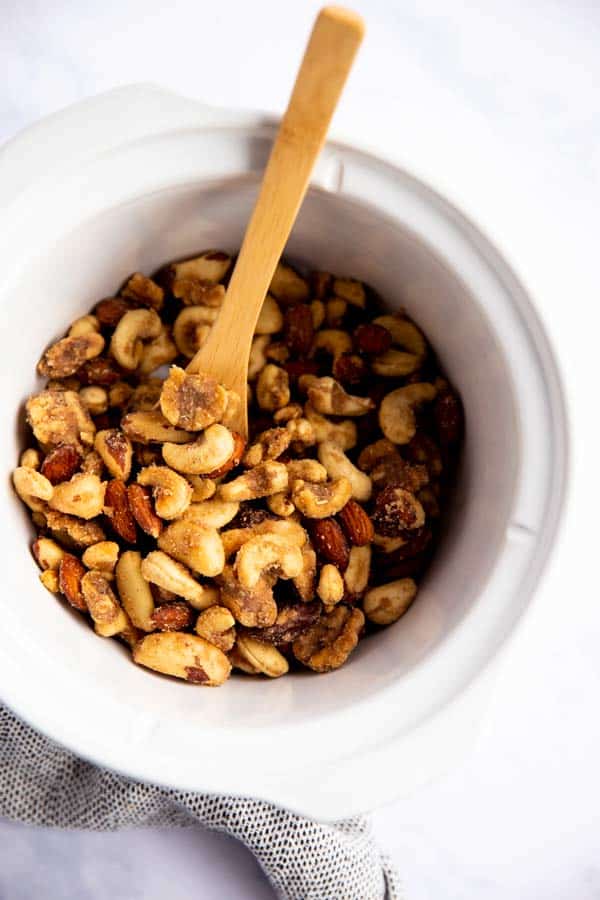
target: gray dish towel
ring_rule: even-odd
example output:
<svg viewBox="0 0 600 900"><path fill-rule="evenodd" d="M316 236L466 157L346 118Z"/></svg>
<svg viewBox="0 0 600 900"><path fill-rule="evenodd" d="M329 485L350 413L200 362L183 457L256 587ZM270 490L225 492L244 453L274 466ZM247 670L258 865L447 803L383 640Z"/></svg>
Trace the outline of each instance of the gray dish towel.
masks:
<svg viewBox="0 0 600 900"><path fill-rule="evenodd" d="M332 824L321 824L261 801L240 797L225 797L170 790L134 781L87 763L32 729L0 704L0 816L33 825L112 831L125 826L183 826L199 823L210 830L223 832L238 839L254 854L278 896L284 900L401 900L401 892L392 867L373 842L367 821L359 817Z"/></svg>

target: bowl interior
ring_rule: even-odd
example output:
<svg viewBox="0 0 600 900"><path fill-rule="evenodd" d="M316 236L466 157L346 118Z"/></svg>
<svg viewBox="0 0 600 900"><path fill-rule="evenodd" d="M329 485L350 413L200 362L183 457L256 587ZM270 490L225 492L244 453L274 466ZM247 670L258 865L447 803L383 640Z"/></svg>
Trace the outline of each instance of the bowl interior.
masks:
<svg viewBox="0 0 600 900"><path fill-rule="evenodd" d="M411 229L356 200L316 188L310 190L288 246L289 256L310 266L365 279L380 293L392 310L403 306L424 330L462 396L466 411L467 437L457 491L444 538L414 605L397 624L361 644L348 665L325 678L299 674L273 682L235 677L220 691L199 691L187 685L142 671L130 663L127 652L114 641L100 641L76 615L71 615L38 584L29 548L33 536L27 515L5 485L14 518L8 549L13 561L9 589L0 602L28 625L22 639L31 653L53 656L55 663L76 671L81 689L92 688L109 702L159 714L164 721L181 720L227 728L233 724L250 728L316 716L354 704L391 683L406 678L451 635L474 605L502 546L517 478L519 441L512 380L482 299L473 297L457 273ZM4 304L5 334L28 337L3 362L2 380L6 408L13 410L14 430L2 446L4 472L13 468L23 437L22 407L17 414L16 405L39 386L33 371L42 349L102 296L111 296L126 275L136 270L150 272L168 260L208 247L238 248L256 193L257 177L249 175L165 189L109 208L62 236L22 273L14 289L14 302Z"/></svg>

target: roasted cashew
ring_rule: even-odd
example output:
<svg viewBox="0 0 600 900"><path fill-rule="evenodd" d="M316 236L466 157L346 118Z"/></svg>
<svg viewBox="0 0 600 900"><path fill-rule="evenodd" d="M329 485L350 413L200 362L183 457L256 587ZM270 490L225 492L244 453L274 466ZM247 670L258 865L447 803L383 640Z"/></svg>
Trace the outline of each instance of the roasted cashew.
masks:
<svg viewBox="0 0 600 900"><path fill-rule="evenodd" d="M186 565L195 572L208 577L214 577L222 572L225 564L225 555L222 541L216 529L203 526L199 522L182 519L174 522L161 532L157 542L160 549Z"/></svg>
<svg viewBox="0 0 600 900"><path fill-rule="evenodd" d="M348 592L353 595L360 595L367 587L369 578L371 562L371 548L369 544L364 546L353 546L350 551L350 556L348 565L344 574L344 581Z"/></svg>
<svg viewBox="0 0 600 900"><path fill-rule="evenodd" d="M337 479L343 476L350 481L353 499L364 502L370 499L372 491L372 485L370 477L359 470L348 458L344 452L334 441L323 441L318 448L319 459L331 479Z"/></svg>
<svg viewBox="0 0 600 900"><path fill-rule="evenodd" d="M378 625L389 625L396 621L404 614L415 598L417 591L417 586L412 578L404 578L370 589L365 595L363 601L363 610L368 619Z"/></svg>
<svg viewBox="0 0 600 900"><path fill-rule="evenodd" d="M326 606L332 606L342 600L345 590L344 580L336 566L329 563L322 567L317 588L317 594Z"/></svg>
<svg viewBox="0 0 600 900"><path fill-rule="evenodd" d="M269 362L261 371L259 375L256 390L256 400L261 409L272 411L285 407L289 403L290 397L289 378L288 374L285 370Z"/></svg>
<svg viewBox="0 0 600 900"><path fill-rule="evenodd" d="M108 408L109 402L108 394L105 388L97 385L91 385L82 388L78 391L81 402L91 415L100 415L106 412Z"/></svg>
<svg viewBox="0 0 600 900"><path fill-rule="evenodd" d="M54 490L52 483L43 475L39 472L31 468L23 466L19 466L14 471L12 476L15 489L18 495L25 504L31 509L35 511L44 509L48 501L52 498Z"/></svg>
<svg viewBox="0 0 600 900"><path fill-rule="evenodd" d="M330 354L335 361L341 354L349 353L352 349L352 339L347 332L337 329L330 328L318 331L314 338L312 348L311 355L314 355L317 351L322 350Z"/></svg>
<svg viewBox="0 0 600 900"><path fill-rule="evenodd" d="M311 302L310 306L314 331L320 329L326 317L326 308L324 303L321 300L317 299Z"/></svg>
<svg viewBox="0 0 600 900"><path fill-rule="evenodd" d="M125 313L118 323L111 339L110 352L115 359L124 369L133 370L139 366L144 350L144 341L157 338L161 331L162 323L157 313L151 309L134 309Z"/></svg>
<svg viewBox="0 0 600 900"><path fill-rule="evenodd" d="M279 307L274 297L267 293L255 327L255 335L269 335L281 331L283 324L283 316Z"/></svg>
<svg viewBox="0 0 600 900"><path fill-rule="evenodd" d="M200 255L171 265L171 271L175 280L186 279L196 279L204 282L215 283L222 281L231 265L231 257L225 252L218 250L208 250Z"/></svg>
<svg viewBox="0 0 600 900"><path fill-rule="evenodd" d="M246 542L237 553L234 570L242 586L251 590L265 572L275 572L279 578L292 578L300 574L303 567L303 563L301 550L279 535L259 535Z"/></svg>
<svg viewBox="0 0 600 900"><path fill-rule="evenodd" d="M88 314L76 319L71 325L68 332L68 337L76 337L100 331L100 324L98 318L92 314Z"/></svg>
<svg viewBox="0 0 600 900"><path fill-rule="evenodd" d="M39 470L42 460L40 451L34 448L28 448L21 453L19 464L22 467L30 468L35 470Z"/></svg>
<svg viewBox="0 0 600 900"><path fill-rule="evenodd" d="M225 606L214 605L199 614L196 622L195 629L196 634L213 644L224 652L230 651L234 645L236 636L235 627L235 620L231 612Z"/></svg>
<svg viewBox="0 0 600 900"><path fill-rule="evenodd" d="M271 282L269 290L276 298L285 302L300 302L309 298L309 286L305 279L300 276L293 268L285 263L280 262L277 266Z"/></svg>
<svg viewBox="0 0 600 900"><path fill-rule="evenodd" d="M173 325L173 339L180 353L191 358L202 345L208 336L211 327L217 317L219 310L202 306L190 306L184 308L177 317Z"/></svg>
<svg viewBox="0 0 600 900"><path fill-rule="evenodd" d="M216 492L217 486L216 482L210 478L187 474L187 479L192 486L193 491L192 498L192 503L198 503L212 498Z"/></svg>
<svg viewBox="0 0 600 900"><path fill-rule="evenodd" d="M88 547L82 555L82 561L87 568L100 571L107 577L111 577L117 562L120 550L119 545L113 541L102 541Z"/></svg>
<svg viewBox="0 0 600 900"><path fill-rule="evenodd" d="M299 479L313 483L325 483L328 477L327 468L315 459L306 459L290 460L286 465L290 484Z"/></svg>
<svg viewBox="0 0 600 900"><path fill-rule="evenodd" d="M363 416L375 406L370 397L361 397L348 394L345 390L334 378L327 376L320 378L309 375L303 375L299 380L299 385L302 390L306 390L311 407L319 413L327 415L346 416Z"/></svg>
<svg viewBox="0 0 600 900"><path fill-rule="evenodd" d="M384 315L373 320L373 323L386 328L392 336L393 344L404 349L418 358L420 363L426 354L426 343L422 333L415 324L407 319L397 315Z"/></svg>
<svg viewBox="0 0 600 900"><path fill-rule="evenodd" d="M186 567L162 551L151 551L143 560L141 564L141 574L147 581L190 601L196 606L201 603L205 592L203 586L194 579Z"/></svg>
<svg viewBox="0 0 600 900"><path fill-rule="evenodd" d="M217 498L205 500L201 502L192 502L191 504L183 515L183 520L197 522L207 528L221 529L234 519L239 510L239 503L235 502L230 502Z"/></svg>
<svg viewBox="0 0 600 900"><path fill-rule="evenodd" d="M257 673L261 673L273 678L279 677L287 673L289 669L289 664L281 652L271 644L263 642L246 634L238 636L236 643L237 652L242 659L248 662Z"/></svg>
<svg viewBox="0 0 600 900"><path fill-rule="evenodd" d="M221 537L227 558L239 550L242 545L252 538L258 535L277 535L284 538L290 544L303 548L307 541L307 534L304 528L297 522L289 518L284 519L267 519L251 527L225 530L221 533Z"/></svg>
<svg viewBox="0 0 600 900"><path fill-rule="evenodd" d="M178 349L171 337L170 329L163 325L160 332L157 337L150 341L144 346L139 367L140 374L150 374L163 365L171 363L176 357L178 353Z"/></svg>
<svg viewBox="0 0 600 900"><path fill-rule="evenodd" d="M348 278L335 278L333 284L333 293L338 297L342 298L352 305L362 309L366 308L366 293L363 283L357 280Z"/></svg>
<svg viewBox="0 0 600 900"><path fill-rule="evenodd" d="M260 335L254 337L251 346L249 358L248 373L248 380L253 381L267 364L267 360L265 352L270 342L270 335Z"/></svg>
<svg viewBox="0 0 600 900"><path fill-rule="evenodd" d="M289 498L286 492L280 492L267 497L267 505L270 511L275 515L285 518L291 515L295 512L295 507Z"/></svg>
<svg viewBox="0 0 600 900"><path fill-rule="evenodd" d="M42 570L57 570L65 553L64 549L52 539L44 537L40 537L34 543L32 547L33 554L38 564Z"/></svg>
<svg viewBox="0 0 600 900"><path fill-rule="evenodd" d="M228 501L239 502L272 495L286 490L288 486L288 473L285 464L270 460L251 469L230 482L220 485L218 492L220 498Z"/></svg>
<svg viewBox="0 0 600 900"><path fill-rule="evenodd" d="M336 515L346 504L352 495L352 488L348 478L342 477L335 481L322 484L314 484L300 479L293 484L291 498L298 510L308 518L324 518Z"/></svg>
<svg viewBox="0 0 600 900"><path fill-rule="evenodd" d="M311 405L307 403L304 409L306 419L312 426L315 438L317 443L324 441L330 441L334 442L340 446L342 450L352 449L357 444L357 430L356 425L352 420L348 419L334 422L317 413Z"/></svg>
<svg viewBox="0 0 600 900"><path fill-rule="evenodd" d="M212 424L194 442L183 445L176 443L165 442L162 447L162 454L165 461L168 465L177 471L192 475L208 474L220 468L232 457L235 447L235 442L231 431L222 424Z"/></svg>
<svg viewBox="0 0 600 900"><path fill-rule="evenodd" d="M143 444L168 442L179 444L189 443L194 440L194 435L188 431L174 427L162 414L159 410L129 412L121 421L121 428L134 442Z"/></svg>
<svg viewBox="0 0 600 900"><path fill-rule="evenodd" d="M142 557L138 551L124 551L119 558L115 570L118 593L123 606L134 626L144 631L152 631L154 627L152 620L154 609L154 600L148 583L141 574Z"/></svg>
<svg viewBox="0 0 600 900"><path fill-rule="evenodd" d="M379 410L379 422L384 435L395 444L407 444L416 433L416 422L414 407L425 402L430 402L436 397L436 388L432 384L424 382L406 385L391 392L384 397Z"/></svg>
<svg viewBox="0 0 600 900"><path fill-rule="evenodd" d="M142 485L152 487L153 496L156 513L159 517L168 520L175 519L182 515L191 503L192 489L187 480L166 466L152 465L141 470L137 477L137 482Z"/></svg>
<svg viewBox="0 0 600 900"><path fill-rule="evenodd" d="M55 486L52 496L48 502L51 508L68 515L73 515L86 520L91 519L103 512L106 483L102 482L97 475L86 473L80 473L75 475L68 481L63 482Z"/></svg>

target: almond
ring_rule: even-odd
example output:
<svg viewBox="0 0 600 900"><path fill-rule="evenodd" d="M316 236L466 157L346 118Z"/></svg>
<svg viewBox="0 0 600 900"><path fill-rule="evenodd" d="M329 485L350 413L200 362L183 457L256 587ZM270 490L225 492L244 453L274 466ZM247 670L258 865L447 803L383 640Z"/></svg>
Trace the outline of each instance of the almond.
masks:
<svg viewBox="0 0 600 900"><path fill-rule="evenodd" d="M355 345L358 351L371 355L378 355L387 351L392 346L392 335L386 328L380 325L372 323L358 325L353 335Z"/></svg>
<svg viewBox="0 0 600 900"><path fill-rule="evenodd" d="M372 542L374 537L374 527L372 522L365 510L357 501L351 498L338 515L341 525L350 543L356 546L361 546L366 545Z"/></svg>
<svg viewBox="0 0 600 900"><path fill-rule="evenodd" d="M133 516L137 523L143 531L156 539L160 535L163 526L163 522L155 513L152 500L152 494L150 488L137 484L130 484L127 488L127 496L130 509Z"/></svg>
<svg viewBox="0 0 600 900"><path fill-rule="evenodd" d="M81 457L78 451L73 445L67 444L63 444L52 450L45 458L41 467L41 474L45 476L53 485L69 480L79 467L81 462Z"/></svg>
<svg viewBox="0 0 600 900"><path fill-rule="evenodd" d="M232 456L221 466L203 476L212 479L219 478L225 475L232 469L239 465L245 450L246 443L242 435L236 432L232 432L232 436L234 440L234 450Z"/></svg>
<svg viewBox="0 0 600 900"><path fill-rule="evenodd" d="M342 572L347 568L349 557L349 547L345 536L338 522L332 518L325 518L310 522L310 532L314 547L322 561L332 563Z"/></svg>
<svg viewBox="0 0 600 900"><path fill-rule="evenodd" d="M152 616L151 621L155 628L160 631L178 631L191 626L192 622L192 610L183 600L164 603L156 608Z"/></svg>
<svg viewBox="0 0 600 900"><path fill-rule="evenodd" d="M297 356L304 356L308 354L312 345L314 331L313 326L312 311L308 305L298 304L287 309L285 313L284 322L284 337L286 345L293 354Z"/></svg>
<svg viewBox="0 0 600 900"><path fill-rule="evenodd" d="M124 540L129 543L135 544L137 539L136 525L129 506L127 488L124 482L118 479L109 480L106 486L104 511L111 523L113 530Z"/></svg>
<svg viewBox="0 0 600 900"><path fill-rule="evenodd" d="M134 304L123 298L106 298L98 303L94 310L95 315L102 326L113 328L116 326L125 313L134 308Z"/></svg>
<svg viewBox="0 0 600 900"><path fill-rule="evenodd" d="M59 588L61 592L66 598L70 605L81 611L87 611L87 606L81 588L81 580L86 573L86 569L79 559L71 554L65 553L59 565L58 575L59 581Z"/></svg>

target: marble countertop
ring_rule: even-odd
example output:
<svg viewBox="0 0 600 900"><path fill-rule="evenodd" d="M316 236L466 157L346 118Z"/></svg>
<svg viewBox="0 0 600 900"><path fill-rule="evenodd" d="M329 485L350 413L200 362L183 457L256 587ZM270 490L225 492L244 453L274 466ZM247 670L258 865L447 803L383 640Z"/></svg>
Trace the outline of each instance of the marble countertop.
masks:
<svg viewBox="0 0 600 900"><path fill-rule="evenodd" d="M510 185L501 202L515 204L513 238L526 254L539 256L537 271L563 287L564 302L544 310L566 373L576 438L570 512L559 551L503 667L478 743L459 768L420 791L373 814L374 833L399 865L409 900L590 900L600 897L600 781L597 764L600 736L595 690L600 688L600 606L595 578L598 428L597 375L592 368L597 352L597 251L600 192L599 5L581 0L450 2L440 0L356 0L370 27L368 38L336 120L346 133L385 135L451 171L472 172L469 183L485 192L500 179ZM5 139L37 118L84 97L120 84L148 80L217 104L280 110L285 102L305 37L318 4L312 0L222 0L218 3L176 0L169 4L148 4L147 0L78 0L3 0L0 46L4 74L0 96L0 139ZM113 834L63 833L0 822L0 898L11 900L136 900L178 900L189 897L259 900L273 896L250 855L231 840L199 831L132 830ZM544 229L536 234L519 211L535 207Z"/></svg>

